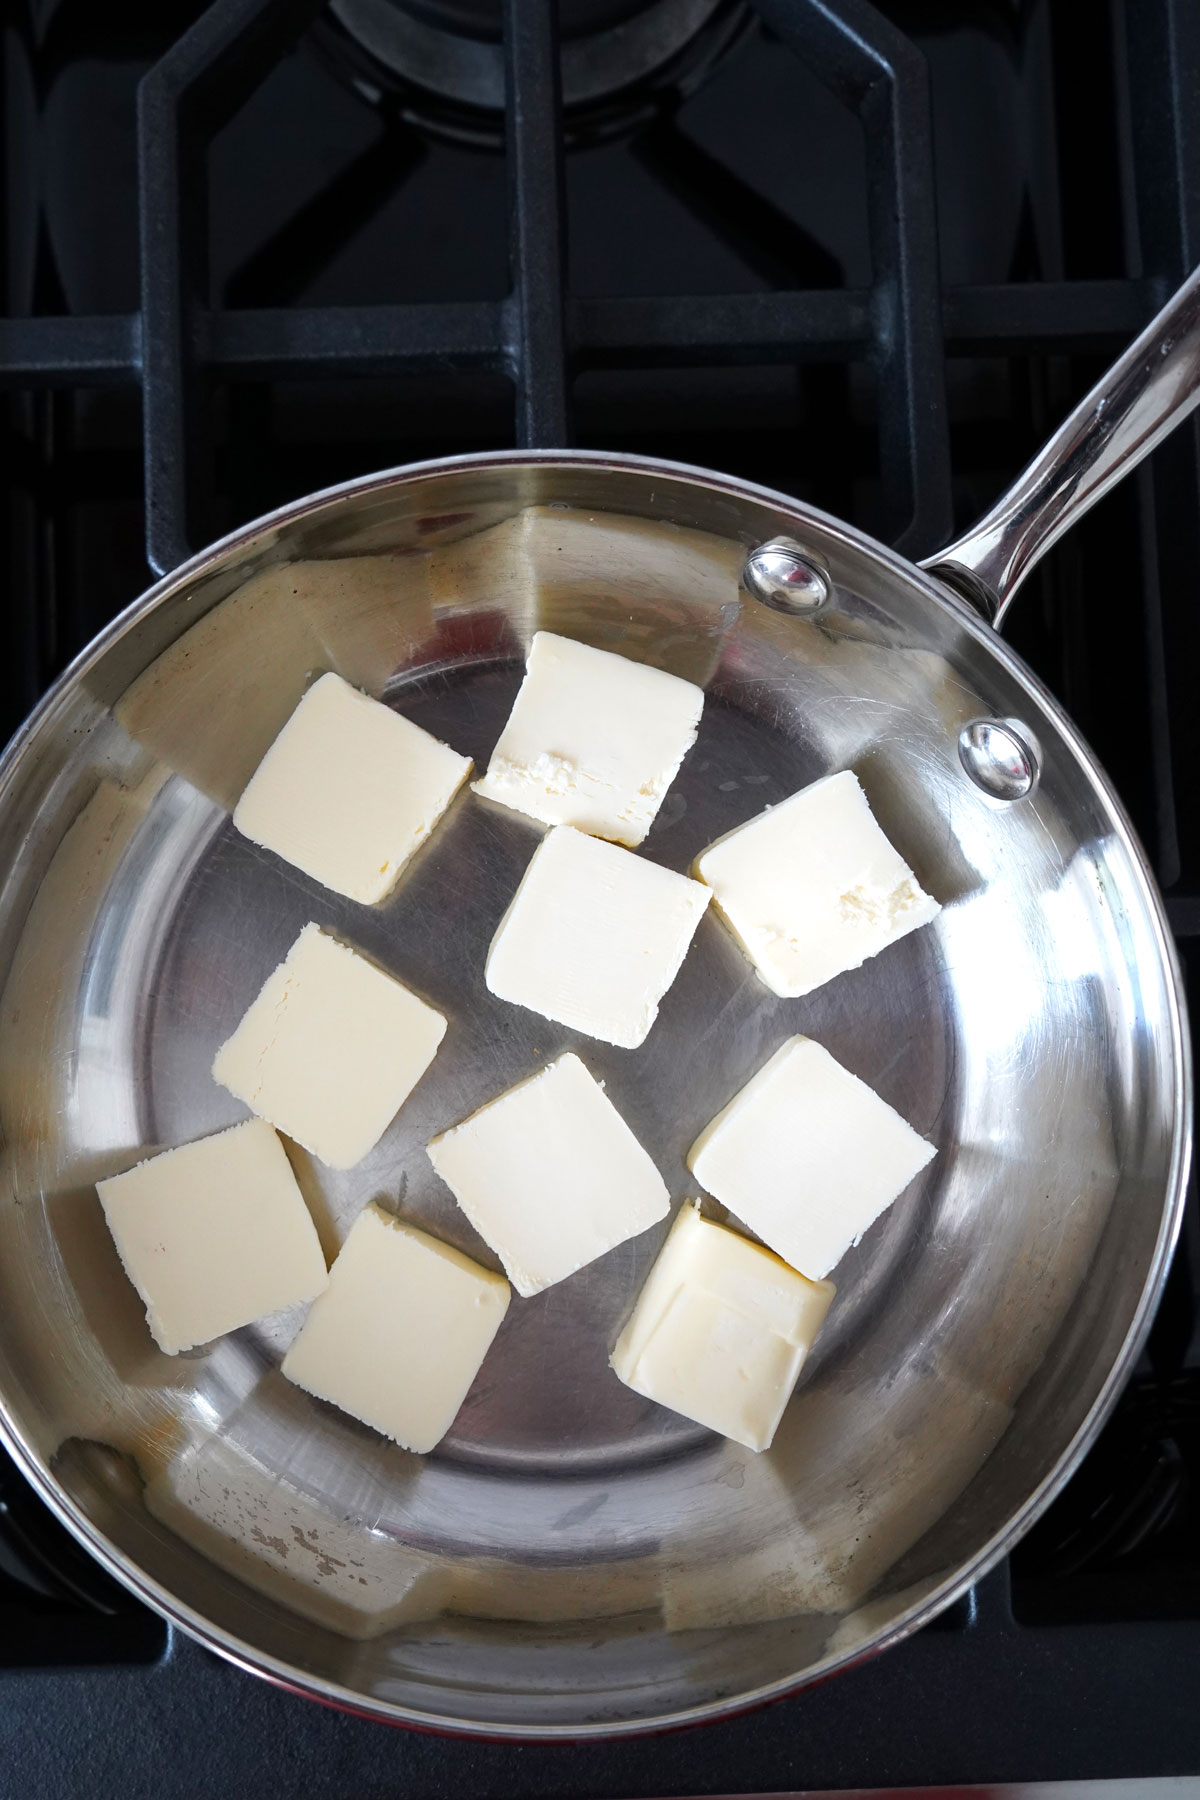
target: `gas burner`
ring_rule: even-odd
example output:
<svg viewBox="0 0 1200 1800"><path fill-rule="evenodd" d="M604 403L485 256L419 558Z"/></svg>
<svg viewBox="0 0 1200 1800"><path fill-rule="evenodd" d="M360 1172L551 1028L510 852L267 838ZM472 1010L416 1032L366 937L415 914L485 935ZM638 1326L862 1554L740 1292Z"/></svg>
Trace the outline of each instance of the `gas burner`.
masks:
<svg viewBox="0 0 1200 1800"><path fill-rule="evenodd" d="M0 1450L0 1614L7 1628L0 1635L0 1669L52 1667L77 1662L86 1666L151 1664L162 1658L167 1642L166 1624L119 1585L82 1548L42 1504L6 1454Z"/></svg>
<svg viewBox="0 0 1200 1800"><path fill-rule="evenodd" d="M1013 1554L1013 1578L1031 1622L1128 1616L1195 1617L1200 1585L1200 1369L1186 1369L1168 1378L1152 1377L1131 1384L1085 1463Z"/></svg>
<svg viewBox="0 0 1200 1800"><path fill-rule="evenodd" d="M505 72L500 0L331 0L327 15L315 26L315 40L340 73L374 104L398 107L404 118L440 138L499 149L504 141ZM564 125L568 143L597 142L627 134L697 89L752 23L747 0L561 0L559 11Z"/></svg>

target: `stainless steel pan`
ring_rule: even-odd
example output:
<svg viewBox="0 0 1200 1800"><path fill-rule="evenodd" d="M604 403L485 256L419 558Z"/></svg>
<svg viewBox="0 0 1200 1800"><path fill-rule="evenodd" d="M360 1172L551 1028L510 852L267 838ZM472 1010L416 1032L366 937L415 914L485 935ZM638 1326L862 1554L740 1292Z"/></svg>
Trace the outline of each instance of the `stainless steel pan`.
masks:
<svg viewBox="0 0 1200 1800"><path fill-rule="evenodd" d="M948 580L999 616L1035 556L1197 399L1197 282L1193 279L990 517L925 573L846 526L784 497L697 469L584 452L482 456L398 470L304 500L234 535L153 588L88 648L43 702L0 763L0 1125L0 1392L6 1443L43 1496L95 1555L143 1598L225 1656L303 1691L389 1718L488 1733L587 1736L710 1717L786 1691L900 1637L933 1615L1004 1553L1069 1475L1126 1376L1153 1309L1178 1226L1189 1150L1190 1076L1179 976L1151 875L1112 789L1057 704ZM484 762L510 705L528 637L541 624L662 665L707 686L703 730L645 848L680 870L707 841L830 768L855 767L883 825L945 907L936 925L800 1002L769 997L715 919L707 921L644 1049L582 1048L679 1196L693 1191L681 1155L702 1125L786 1034L811 1032L940 1146L932 1168L841 1265L837 1305L772 1452L755 1457L641 1401L609 1374L606 1353L657 1244L641 1238L511 1312L483 1375L442 1448L413 1458L282 1381L276 1365L297 1320L280 1317L174 1360L158 1353L109 1243L92 1184L146 1152L230 1124L239 1109L208 1077L211 1055L301 925L313 917L397 970L452 1018L439 1062L366 1165L339 1177L296 1152L296 1166L329 1250L373 1195L487 1258L422 1153L427 1138L567 1044L569 1035L486 995L482 953L537 838L531 824L464 794L388 906L360 909L313 886L233 834L227 809L315 670L335 667Z"/></svg>

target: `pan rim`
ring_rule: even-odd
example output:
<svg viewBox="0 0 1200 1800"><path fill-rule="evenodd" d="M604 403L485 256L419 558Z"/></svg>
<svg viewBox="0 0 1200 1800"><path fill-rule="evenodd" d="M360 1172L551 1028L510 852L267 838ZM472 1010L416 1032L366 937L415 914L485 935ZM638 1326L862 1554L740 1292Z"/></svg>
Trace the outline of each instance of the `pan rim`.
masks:
<svg viewBox="0 0 1200 1800"><path fill-rule="evenodd" d="M33 708L0 755L0 805L27 749L76 685L136 624L197 578L279 530L350 499L456 472L506 466L610 469L658 476L770 506L801 524L807 521L889 568L938 606L951 608L957 621L1053 719L1067 747L1099 794L1132 868L1164 973L1170 1024L1174 1128L1158 1233L1130 1325L1100 1390L1074 1435L1026 1501L967 1563L900 1613L885 1629L801 1672L727 1699L638 1719L522 1725L449 1716L395 1703L376 1701L336 1682L308 1674L215 1625L149 1576L92 1523L82 1507L63 1490L42 1458L26 1441L6 1397L0 1391L0 1441L51 1512L117 1581L185 1634L234 1665L294 1693L373 1720L475 1740L570 1743L621 1739L727 1720L793 1694L899 1643L959 1598L1001 1560L1057 1496L1088 1452L1133 1369L1157 1307L1182 1222L1193 1137L1192 1057L1182 973L1161 895L1138 835L1099 761L1058 701L997 632L932 575L851 525L785 493L696 465L647 456L591 450L505 450L429 459L354 478L294 500L230 532L151 585L102 629L74 658Z"/></svg>

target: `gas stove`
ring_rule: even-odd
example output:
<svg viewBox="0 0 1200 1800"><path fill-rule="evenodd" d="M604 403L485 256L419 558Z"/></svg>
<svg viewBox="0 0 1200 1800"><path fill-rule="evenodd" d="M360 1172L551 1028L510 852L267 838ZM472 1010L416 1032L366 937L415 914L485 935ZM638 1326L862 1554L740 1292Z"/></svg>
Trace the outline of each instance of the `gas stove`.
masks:
<svg viewBox="0 0 1200 1800"><path fill-rule="evenodd" d="M0 732L7 735L76 650L151 579L221 532L297 494L387 465L458 451L570 443L704 463L796 494L920 556L975 518L1200 256L1200 11L1177 0L888 0L559 0L381 0L166 0L144 18L74 0L14 0L7 18L3 319L5 606L0 617ZM1140 1367L1098 1444L1013 1557L929 1628L872 1663L743 1720L625 1744L525 1748L437 1739L339 1715L248 1678L171 1631L98 1571L0 1456L0 1791L33 1796L231 1795L658 1795L1200 1773L1200 1208L1193 1188L1181 1245ZM1045 560L1015 606L1009 636L1072 714L1115 780L1153 859L1194 995L1200 963L1200 607L1200 428L1189 422Z"/></svg>

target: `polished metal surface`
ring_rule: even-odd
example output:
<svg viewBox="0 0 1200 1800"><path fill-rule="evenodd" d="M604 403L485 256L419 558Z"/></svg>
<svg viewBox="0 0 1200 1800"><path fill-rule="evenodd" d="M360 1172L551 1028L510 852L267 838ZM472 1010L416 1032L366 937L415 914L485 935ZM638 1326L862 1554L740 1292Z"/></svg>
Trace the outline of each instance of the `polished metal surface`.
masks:
<svg viewBox="0 0 1200 1800"><path fill-rule="evenodd" d="M754 598L778 611L795 616L810 614L827 604L830 598L830 585L827 573L817 566L793 538L777 537L755 549L746 560L742 576L743 585Z"/></svg>
<svg viewBox="0 0 1200 1800"><path fill-rule="evenodd" d="M1067 1476L1127 1373L1156 1301L1178 1224L1189 1149L1189 1057L1174 955L1153 884L1119 805L1067 720L1011 651L932 580L856 532L776 494L675 465L578 453L479 457L401 470L308 500L230 539L158 586L105 633L47 698L0 763L0 1393L5 1441L49 1501L109 1568L183 1627L248 1669L382 1716L478 1731L577 1738L718 1715L826 1673L922 1623L999 1557ZM293 1153L328 1252L373 1197L492 1263L423 1155L427 1138L566 1047L577 1048L653 1155L678 1201L695 1191L682 1160L698 1129L790 1033L810 1032L938 1145L938 1158L837 1269L838 1299L772 1450L757 1457L641 1400L612 1376L606 1355L662 1236L652 1231L532 1300L515 1300L481 1377L442 1447L413 1457L282 1380L277 1364L299 1321L279 1316L176 1359L158 1353L108 1239L92 1183L151 1151L232 1123L242 1110L208 1075L213 1052L302 925L313 918L394 970L450 1017L442 1053L374 1153L344 1176ZM489 996L482 978L486 945L539 838L532 823L464 791L387 904L367 909L336 898L236 835L229 806L314 673L333 667L484 763L515 693L529 636L542 625L659 665L705 685L704 722L643 852L681 871L710 840L830 769L855 768L883 827L944 907L936 923L800 1001L767 994L716 919L708 917L645 1045L630 1053L585 1040ZM1041 783L1023 804L1000 807L963 775L959 734L979 718L1022 721L1040 745ZM748 551L784 534L827 569L838 607L796 618L750 603L738 585Z"/></svg>
<svg viewBox="0 0 1200 1800"><path fill-rule="evenodd" d="M1039 773L1039 759L1029 734L1015 721L987 719L970 721L959 734L959 754L964 770L981 790L996 800L1010 802L1026 798L1034 791Z"/></svg>
<svg viewBox="0 0 1200 1800"><path fill-rule="evenodd" d="M1196 270L1064 422L1013 485L969 532L924 562L998 627L1022 579L1064 532L1191 412L1200 400L1200 269Z"/></svg>

